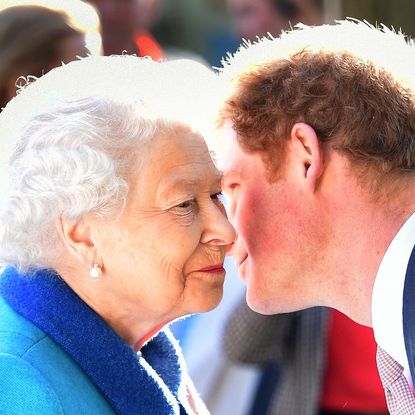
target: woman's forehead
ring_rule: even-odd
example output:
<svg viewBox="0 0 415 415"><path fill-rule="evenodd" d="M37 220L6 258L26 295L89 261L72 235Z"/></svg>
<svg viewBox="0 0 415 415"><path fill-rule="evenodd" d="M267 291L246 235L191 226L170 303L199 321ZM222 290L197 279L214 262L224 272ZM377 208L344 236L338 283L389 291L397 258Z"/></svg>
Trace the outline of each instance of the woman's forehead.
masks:
<svg viewBox="0 0 415 415"><path fill-rule="evenodd" d="M136 177L137 183L141 189L145 188L155 190L158 196L167 196L173 193L186 191L193 193L205 188L215 186L221 182L222 175L215 166L203 138L199 135L191 132L185 133L180 132L171 134L155 137L149 149L148 157L145 157L142 167L137 173Z"/></svg>
<svg viewBox="0 0 415 415"><path fill-rule="evenodd" d="M152 162L158 162L162 165L170 166L170 164L175 165L196 163L203 161L205 162L212 161L206 143L201 135L187 128L180 127L172 130L167 133L159 134L154 137L150 143L149 150L149 155Z"/></svg>
<svg viewBox="0 0 415 415"><path fill-rule="evenodd" d="M169 174L163 177L158 186L158 194L163 197L168 196L173 193L189 192L194 193L203 190L207 187L209 188L221 185L222 176L215 168L211 169L206 168L203 175L192 174L191 170L188 173L184 172L180 172Z"/></svg>

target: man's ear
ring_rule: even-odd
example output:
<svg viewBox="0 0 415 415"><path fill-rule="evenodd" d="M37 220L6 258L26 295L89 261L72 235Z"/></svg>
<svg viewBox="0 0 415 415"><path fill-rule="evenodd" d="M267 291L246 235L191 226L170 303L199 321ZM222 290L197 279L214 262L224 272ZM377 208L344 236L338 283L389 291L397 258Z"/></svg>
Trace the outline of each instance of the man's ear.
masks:
<svg viewBox="0 0 415 415"><path fill-rule="evenodd" d="M324 171L324 163L323 150L314 129L309 125L305 123L299 122L292 127L291 134L291 143L295 152L296 158L301 164L301 168L303 176L306 181L306 184L310 191L314 192L317 188L319 179Z"/></svg>
<svg viewBox="0 0 415 415"><path fill-rule="evenodd" d="M91 237L91 230L89 224L84 219L76 220L71 220L61 217L56 220L56 226L59 234L64 244L72 255L81 263L89 268L97 261L96 256L96 247Z"/></svg>

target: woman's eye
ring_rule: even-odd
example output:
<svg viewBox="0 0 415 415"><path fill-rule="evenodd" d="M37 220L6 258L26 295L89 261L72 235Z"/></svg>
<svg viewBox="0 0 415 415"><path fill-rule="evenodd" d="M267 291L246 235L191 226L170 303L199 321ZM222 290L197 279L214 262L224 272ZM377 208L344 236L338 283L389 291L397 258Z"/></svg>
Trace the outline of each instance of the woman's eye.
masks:
<svg viewBox="0 0 415 415"><path fill-rule="evenodd" d="M188 201L183 202L176 206L179 208L184 209L188 209L192 207L194 203L195 202L190 200Z"/></svg>
<svg viewBox="0 0 415 415"><path fill-rule="evenodd" d="M175 209L178 210L183 213L187 213L193 211L195 211L197 207L197 203L195 199L190 199L192 200L187 200L175 206Z"/></svg>
<svg viewBox="0 0 415 415"><path fill-rule="evenodd" d="M190 199L192 200L187 200L180 203L170 208L170 212L176 216L176 217L184 219L190 222L186 222L187 224L191 224L192 219L196 216L198 209L197 203L195 199Z"/></svg>

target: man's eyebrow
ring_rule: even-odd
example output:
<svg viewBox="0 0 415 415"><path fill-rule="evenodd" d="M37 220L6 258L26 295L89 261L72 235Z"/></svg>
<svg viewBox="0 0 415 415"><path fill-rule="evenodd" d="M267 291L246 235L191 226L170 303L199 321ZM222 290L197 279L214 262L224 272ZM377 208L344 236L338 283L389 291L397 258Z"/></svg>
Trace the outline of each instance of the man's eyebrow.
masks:
<svg viewBox="0 0 415 415"><path fill-rule="evenodd" d="M240 174L239 170L234 169L232 170L226 170L222 172L221 173L221 179L222 181L230 176L232 177L240 175Z"/></svg>

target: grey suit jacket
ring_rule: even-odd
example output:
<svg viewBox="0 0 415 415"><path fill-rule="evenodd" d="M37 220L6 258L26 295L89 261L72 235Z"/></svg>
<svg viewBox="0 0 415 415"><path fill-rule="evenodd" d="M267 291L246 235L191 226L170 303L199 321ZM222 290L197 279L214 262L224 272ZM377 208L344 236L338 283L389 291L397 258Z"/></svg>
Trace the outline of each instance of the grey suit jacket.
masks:
<svg viewBox="0 0 415 415"><path fill-rule="evenodd" d="M267 316L253 312L246 304L245 299L235 310L227 324L224 334L224 349L230 359L237 362L263 365L274 361L281 365L281 374L271 399L268 415L316 415L318 412L322 378L324 369L324 361L326 342L328 309L321 307L317 307L293 313Z"/></svg>

